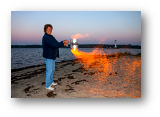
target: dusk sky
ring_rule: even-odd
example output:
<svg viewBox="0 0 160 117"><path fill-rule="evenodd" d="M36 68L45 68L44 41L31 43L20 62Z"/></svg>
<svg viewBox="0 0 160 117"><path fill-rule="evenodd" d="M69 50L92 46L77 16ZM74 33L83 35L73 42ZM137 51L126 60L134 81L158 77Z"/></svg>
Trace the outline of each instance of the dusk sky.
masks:
<svg viewBox="0 0 160 117"><path fill-rule="evenodd" d="M14 45L29 45L36 44L41 45L42 43L42 38L44 34L44 25L46 24L50 24L53 26L52 35L59 41L65 40L65 39L69 40L72 38L78 38L78 43L81 44L114 44L114 41L117 40L117 45L125 44L140 45L141 45L141 11L12 11L11 14L11 44Z"/></svg>

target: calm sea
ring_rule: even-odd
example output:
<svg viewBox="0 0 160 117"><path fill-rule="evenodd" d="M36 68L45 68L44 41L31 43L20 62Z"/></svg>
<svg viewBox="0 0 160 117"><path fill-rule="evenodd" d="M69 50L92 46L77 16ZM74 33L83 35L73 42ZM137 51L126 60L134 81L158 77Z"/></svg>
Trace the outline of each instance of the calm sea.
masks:
<svg viewBox="0 0 160 117"><path fill-rule="evenodd" d="M11 69L15 69L27 67L35 65L40 65L45 64L44 59L42 56L42 48L11 48ZM60 48L59 50L60 54L60 58L56 58L56 62L66 61L68 60L72 60L76 58L71 52L70 48ZM128 52L134 55L135 55L141 52L141 49L110 49L100 48L100 50L103 50L105 54L110 55L108 54L113 54L121 52L121 53ZM95 49L93 48L79 48L80 51L87 52L91 52Z"/></svg>

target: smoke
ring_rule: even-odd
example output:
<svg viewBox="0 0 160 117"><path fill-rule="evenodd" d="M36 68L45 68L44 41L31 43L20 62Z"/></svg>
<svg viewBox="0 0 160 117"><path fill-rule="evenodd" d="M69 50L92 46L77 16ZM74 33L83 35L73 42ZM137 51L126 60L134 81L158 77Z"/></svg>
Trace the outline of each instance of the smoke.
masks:
<svg viewBox="0 0 160 117"><path fill-rule="evenodd" d="M72 39L76 38L75 39L81 38L86 39L84 38L89 37L89 34L86 33L86 34L81 35L83 34L76 34L71 36L71 40Z"/></svg>

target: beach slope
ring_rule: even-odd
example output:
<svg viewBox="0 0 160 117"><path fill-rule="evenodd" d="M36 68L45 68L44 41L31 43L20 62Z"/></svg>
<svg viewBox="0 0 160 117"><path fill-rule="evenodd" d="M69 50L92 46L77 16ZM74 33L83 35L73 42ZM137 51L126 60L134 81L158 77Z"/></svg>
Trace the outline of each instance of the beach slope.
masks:
<svg viewBox="0 0 160 117"><path fill-rule="evenodd" d="M56 68L54 76L54 81L58 83L58 85L52 87L56 88L52 91L45 89L45 75L46 69L45 65L36 66L20 69L15 70L11 70L11 98L141 98L141 57L133 56L122 56L118 57L111 57L107 58L108 65L107 69L103 68L107 66L93 64L88 67L90 68L86 68L80 59L73 60L56 63Z"/></svg>

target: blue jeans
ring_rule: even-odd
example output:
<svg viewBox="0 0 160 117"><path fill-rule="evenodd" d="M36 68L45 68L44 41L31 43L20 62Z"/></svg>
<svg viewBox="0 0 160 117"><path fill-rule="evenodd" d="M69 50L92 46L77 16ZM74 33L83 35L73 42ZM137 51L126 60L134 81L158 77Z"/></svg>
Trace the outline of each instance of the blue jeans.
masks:
<svg viewBox="0 0 160 117"><path fill-rule="evenodd" d="M45 80L46 88L48 88L53 82L53 77L55 69L55 60L51 59L44 58L46 65L46 76Z"/></svg>

